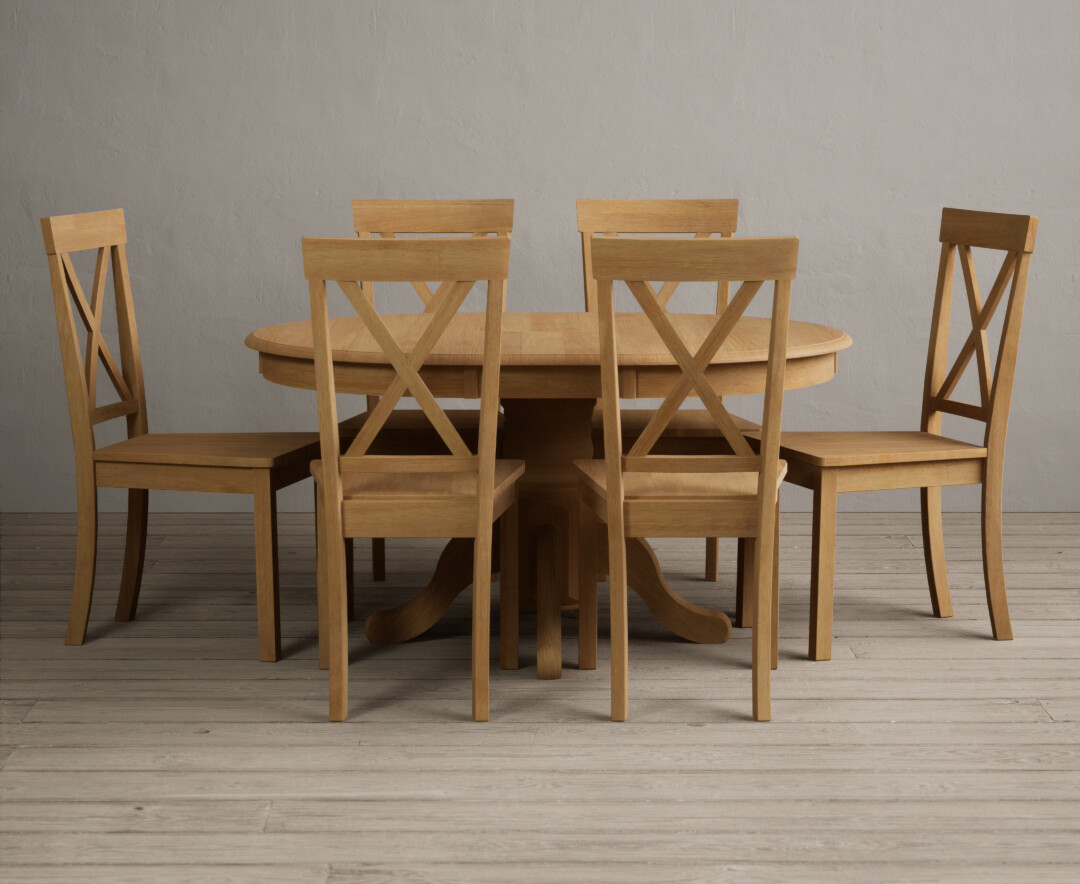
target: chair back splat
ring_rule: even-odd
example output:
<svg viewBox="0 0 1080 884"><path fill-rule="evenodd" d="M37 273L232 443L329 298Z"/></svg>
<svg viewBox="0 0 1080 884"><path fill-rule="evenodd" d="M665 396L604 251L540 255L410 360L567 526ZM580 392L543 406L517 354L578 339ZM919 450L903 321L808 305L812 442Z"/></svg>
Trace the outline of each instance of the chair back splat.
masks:
<svg viewBox="0 0 1080 884"><path fill-rule="evenodd" d="M123 209L90 213L42 218L41 224L49 263L78 470L92 470L94 442L93 427L103 422L125 416L129 438L148 432L140 353L125 249L127 238ZM102 332L108 272L111 266L120 358L119 365ZM71 258L75 252L96 250L95 268L89 300L77 275ZM98 365L102 365L119 400L98 407ZM85 348L81 347L72 302L86 330Z"/></svg>
<svg viewBox="0 0 1080 884"><path fill-rule="evenodd" d="M354 199L352 205L354 230L358 237L394 239L401 235L469 235L477 238L492 235L509 237L513 228L514 199L438 199L428 200L406 199ZM408 280L423 303L426 312L433 311L446 292L445 287L433 292L426 280ZM366 297L374 304L374 280L360 280L359 284ZM369 411L377 405L377 397L369 396L366 403Z"/></svg>
<svg viewBox="0 0 1080 884"><path fill-rule="evenodd" d="M304 271L309 280L314 332L317 381L320 392L320 428L323 460L345 472L417 470L419 463L415 456L378 456L365 454L402 395L410 395L417 401L448 449L449 454L424 457L424 467L431 471L482 471L494 462L494 431L485 437L485 418L493 426L496 419L501 322L504 305L509 249L508 237L407 240L363 240L307 237L303 238ZM488 281L482 382L480 452L471 452L418 372L475 284L480 280ZM334 281L349 300L366 329L397 374L343 456L339 450L326 287L326 281ZM416 341L406 354L362 291L358 280L407 281L418 279L443 278L433 310L425 305L426 322L419 320Z"/></svg>
<svg viewBox="0 0 1080 884"><path fill-rule="evenodd" d="M986 422L985 445L990 462L999 462L1003 456L1030 260L1038 227L1038 217L1025 215L1010 215L946 208L942 214L940 237L942 245L923 396L922 431L940 434L944 413ZM971 328L954 363L948 368L948 349L956 258L961 266ZM972 257L973 247L1004 252L1001 265L987 298L983 301ZM979 404L953 400L952 395L974 357L977 367L979 387ZM996 360L991 359L987 330L1000 304L1005 301L1005 314Z"/></svg>

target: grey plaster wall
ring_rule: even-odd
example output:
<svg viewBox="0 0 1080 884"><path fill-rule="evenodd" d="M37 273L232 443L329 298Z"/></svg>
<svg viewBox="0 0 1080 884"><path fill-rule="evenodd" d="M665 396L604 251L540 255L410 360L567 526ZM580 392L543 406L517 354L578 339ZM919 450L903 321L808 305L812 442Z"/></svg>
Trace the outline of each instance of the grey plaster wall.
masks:
<svg viewBox="0 0 1080 884"><path fill-rule="evenodd" d="M580 196L669 197L738 196L743 234L797 234L803 239L793 315L842 327L856 340L834 382L788 396L785 418L789 427L916 427L937 256L936 229L942 205L1039 214L1042 222L1032 270L1010 438L1005 507L1014 510L1080 510L1078 261L1080 249L1080 2L410 2L4 2L0 3L0 206L2 305L2 504L5 510L71 510L75 506L70 436L39 216L123 206L128 214L131 264L154 430L309 428L315 423L314 396L264 382L242 338L256 326L303 316L308 307L298 251L301 234L348 234L351 197L513 196L518 203L509 294L512 310L579 310L582 282L573 201ZM156 509L218 509L247 506L244 498L161 494ZM914 494L848 496L843 505L868 510L913 508ZM977 496L962 489L945 495L947 507L974 508ZM283 508L310 509L309 488L287 493ZM786 506L805 509L809 497L792 490Z"/></svg>

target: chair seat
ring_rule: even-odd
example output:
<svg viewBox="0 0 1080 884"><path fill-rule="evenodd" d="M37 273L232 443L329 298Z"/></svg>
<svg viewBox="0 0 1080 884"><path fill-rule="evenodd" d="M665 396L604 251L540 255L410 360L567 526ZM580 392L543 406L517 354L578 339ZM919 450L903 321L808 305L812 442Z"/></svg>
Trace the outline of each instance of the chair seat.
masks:
<svg viewBox="0 0 1080 884"><path fill-rule="evenodd" d="M382 499L449 496L458 497L476 497L476 477L472 472L407 473L343 473L342 478L342 490L344 498L361 497ZM516 481L524 473L525 461L498 459L495 464L495 491L496 495ZM314 460L311 464L312 475L321 483L322 471L322 460Z"/></svg>
<svg viewBox="0 0 1080 884"><path fill-rule="evenodd" d="M342 513L345 536L412 537L475 537L478 498L475 474L470 472L411 473L395 472L391 473L346 473L342 475L343 495ZM524 460L499 460L495 462L493 502L493 518L498 518L515 500L515 484L525 471ZM310 465L317 485L323 484L322 461L316 460Z"/></svg>
<svg viewBox="0 0 1080 884"><path fill-rule="evenodd" d="M151 433L133 437L94 451L95 461L108 462L267 469L278 468L317 457L319 453L318 433L282 433L207 433L189 434Z"/></svg>
<svg viewBox="0 0 1080 884"><path fill-rule="evenodd" d="M986 448L933 434L915 431L808 431L808 432L781 432L781 458L821 467L834 467L929 462L986 458Z"/></svg>
<svg viewBox="0 0 1080 884"><path fill-rule="evenodd" d="M680 409L664 430L663 436L669 438L707 438L722 437L722 434L709 412L703 409ZM620 410L623 436L636 438L642 433L655 413L655 409L624 409ZM746 433L759 429L760 425L732 414L734 420L740 431ZM603 431L603 418L602 407L598 405L593 414L592 422L593 430Z"/></svg>
<svg viewBox="0 0 1080 884"><path fill-rule="evenodd" d="M694 473L627 472L624 476L624 499L629 500L708 500L720 498L748 498L756 501L758 483L758 472ZM605 462L601 460L576 460L573 465L594 493L605 496L607 479ZM777 488L786 474L786 464L781 460Z"/></svg>
<svg viewBox="0 0 1080 884"><path fill-rule="evenodd" d="M759 473L753 472L710 473L633 473L624 473L624 532L626 537L717 537L722 536L755 537L760 527L760 504L757 494ZM606 521L607 481L605 462L601 460L578 460L573 464L584 481L582 499L602 520ZM777 490L786 473L786 464L781 460L777 484Z"/></svg>

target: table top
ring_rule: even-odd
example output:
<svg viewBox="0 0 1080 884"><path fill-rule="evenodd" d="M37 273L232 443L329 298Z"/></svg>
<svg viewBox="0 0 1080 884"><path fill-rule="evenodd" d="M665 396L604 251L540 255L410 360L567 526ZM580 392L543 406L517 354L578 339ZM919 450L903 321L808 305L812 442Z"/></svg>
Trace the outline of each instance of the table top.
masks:
<svg viewBox="0 0 1080 884"><path fill-rule="evenodd" d="M503 318L502 366L599 366L599 335L595 313L535 313L507 312ZM616 331L619 365L626 367L675 366L675 361L644 314L617 314ZM459 313L453 319L425 362L426 366L478 366L482 364L484 315L479 313ZM262 354L302 360L314 360L311 321L302 320L263 327L247 336L246 345ZM357 316L330 318L333 359L338 363L385 365L389 362ZM713 365L767 362L769 319L742 316L712 361ZM792 321L789 328L787 352L788 360L832 355L852 345L852 339L841 330L815 323ZM430 318L429 314L383 314L382 320L404 350L410 351ZM715 322L715 316L708 314L670 314L672 322L691 351L696 350Z"/></svg>

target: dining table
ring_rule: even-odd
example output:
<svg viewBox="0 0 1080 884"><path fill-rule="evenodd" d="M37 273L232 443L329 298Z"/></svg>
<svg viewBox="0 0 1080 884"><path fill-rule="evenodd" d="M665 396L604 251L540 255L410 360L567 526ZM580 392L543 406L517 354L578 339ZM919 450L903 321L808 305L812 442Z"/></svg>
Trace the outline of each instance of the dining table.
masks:
<svg viewBox="0 0 1080 884"><path fill-rule="evenodd" d="M604 555L605 533L586 530L573 460L594 458L593 417L601 390L599 336L595 313L506 312L503 322L499 392L503 411L501 457L524 460L527 469L519 485L519 589L522 606L556 614L537 617L537 674L543 678L559 678L562 670L561 612L576 606L579 558L588 553L592 562ZM365 621L365 634L375 644L403 642L422 634L439 620L455 598L472 583L472 539L452 537L442 551L430 581L419 594L395 608L372 612ZM700 643L724 643L731 633L731 621L723 611L689 602L669 585L646 538L627 539L628 583L658 620L681 638ZM620 399L658 399L669 393L682 371L645 315L622 313L615 315ZM420 375L436 397L479 399L484 327L483 313L458 313L422 365ZM743 316L714 356L704 373L717 393L730 396L764 392L768 352L769 318ZM330 330L336 392L377 396L393 381L396 372L357 316L330 318ZM264 326L248 335L245 344L259 353L259 372L270 382L296 388L315 390L314 347L309 319ZM822 324L792 320L787 337L785 390L826 383L838 370L838 354L853 342L845 332ZM382 314L383 321L405 352L411 351L431 314ZM689 349L695 352L716 321L713 314L673 313L669 317ZM579 651L583 668L595 666L595 649ZM591 549L581 549L582 536Z"/></svg>

